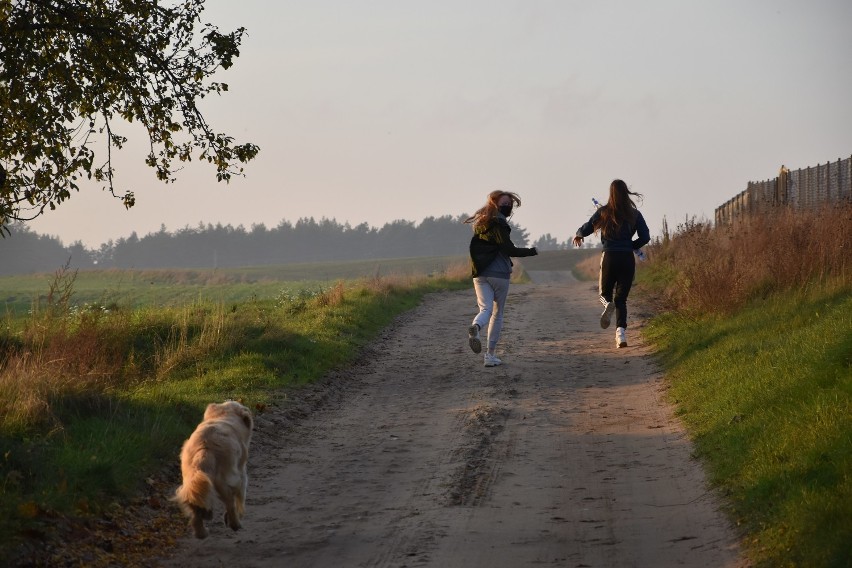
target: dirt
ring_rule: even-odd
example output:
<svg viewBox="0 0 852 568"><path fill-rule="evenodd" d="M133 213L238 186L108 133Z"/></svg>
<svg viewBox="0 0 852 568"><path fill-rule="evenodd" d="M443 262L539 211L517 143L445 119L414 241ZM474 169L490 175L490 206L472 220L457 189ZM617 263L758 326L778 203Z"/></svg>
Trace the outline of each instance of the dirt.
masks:
<svg viewBox="0 0 852 568"><path fill-rule="evenodd" d="M627 348L615 349L614 329L600 330L594 284L575 281L568 272L530 272L534 284L512 284L499 354L505 365L487 369L467 345L466 328L476 309L474 290L434 294L387 329L355 366L257 415L250 459L247 512L241 532L233 532L216 519L207 540L192 539L188 527L160 563L165 567L228 566L253 567L513 567L546 565L576 567L744 567L735 532L721 511L718 497L709 489L684 430L665 401L665 381L637 330L644 324L642 313L632 314Z"/></svg>

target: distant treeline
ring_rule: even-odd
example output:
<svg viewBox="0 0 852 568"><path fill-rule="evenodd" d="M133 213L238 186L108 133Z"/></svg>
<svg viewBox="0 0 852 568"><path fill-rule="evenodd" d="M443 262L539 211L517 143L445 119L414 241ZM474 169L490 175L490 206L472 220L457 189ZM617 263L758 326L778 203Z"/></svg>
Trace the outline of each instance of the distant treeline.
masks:
<svg viewBox="0 0 852 568"><path fill-rule="evenodd" d="M57 237L38 235L23 224L12 225L10 236L0 240L0 275L22 274L54 271L70 260L71 268L86 269L217 268L310 262L459 255L466 255L472 227L463 223L468 214L457 216L427 217L419 225L411 221L397 220L376 228L363 223L354 227L329 219L301 218L294 224L284 220L271 230L261 223L248 229L241 226L203 224L170 232L163 225L158 232L139 237L134 233L127 237L105 243L97 250L89 250L78 241L67 247ZM561 244L548 234L531 244L526 230L513 224L512 239L516 246L538 246L541 251L568 247L566 242Z"/></svg>

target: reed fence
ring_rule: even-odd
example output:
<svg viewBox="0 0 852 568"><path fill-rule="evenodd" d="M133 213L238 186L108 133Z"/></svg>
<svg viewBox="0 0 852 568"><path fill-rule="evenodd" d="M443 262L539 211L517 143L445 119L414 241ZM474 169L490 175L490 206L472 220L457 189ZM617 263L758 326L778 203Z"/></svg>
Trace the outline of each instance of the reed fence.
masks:
<svg viewBox="0 0 852 568"><path fill-rule="evenodd" d="M797 209L812 209L829 203L842 202L852 202L852 155L849 158L792 171L782 166L778 176L772 179L758 182L749 182L745 190L715 209L715 222L717 226L729 225L745 217L760 214L770 214L782 207L791 207Z"/></svg>

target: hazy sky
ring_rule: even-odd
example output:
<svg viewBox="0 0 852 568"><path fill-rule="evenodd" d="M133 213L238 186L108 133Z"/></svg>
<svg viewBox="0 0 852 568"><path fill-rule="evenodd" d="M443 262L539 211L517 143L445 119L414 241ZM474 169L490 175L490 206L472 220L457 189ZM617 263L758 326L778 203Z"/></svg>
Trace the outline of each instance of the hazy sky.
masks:
<svg viewBox="0 0 852 568"><path fill-rule="evenodd" d="M144 164L144 144L134 144L120 154L118 181L136 192L137 205L129 211L96 187L74 195L70 201L30 225L36 232L59 236L66 245L80 239L90 249L120 237L211 223L268 227L310 216L378 227L399 218L419 223L425 217L474 212L493 188L518 192L524 202L513 218L535 239L546 232L564 242L592 212L591 197L605 200L611 179L619 177L645 196L641 208L654 236L659 235L664 215L672 229L689 215L712 219L715 208L753 182L774 177L782 164L796 169L852 156L852 1L689 1L392 0L208 1L204 17L226 32L243 25L249 31L234 67L216 77L230 85L230 92L203 107L215 129L261 146L259 157L246 166L247 177L217 184L214 169L196 164L180 173L176 184L164 186Z"/></svg>

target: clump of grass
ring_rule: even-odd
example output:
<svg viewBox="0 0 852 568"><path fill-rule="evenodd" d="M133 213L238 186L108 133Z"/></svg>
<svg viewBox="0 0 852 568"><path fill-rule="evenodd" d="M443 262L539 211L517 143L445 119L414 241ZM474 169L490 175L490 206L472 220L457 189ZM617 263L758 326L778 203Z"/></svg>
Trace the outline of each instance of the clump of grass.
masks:
<svg viewBox="0 0 852 568"><path fill-rule="evenodd" d="M154 341L150 364L153 376L158 380L166 380L174 370L203 359L229 341L229 331L231 331L224 307L221 303L197 303L180 308L169 308L157 313L156 311L142 310L148 317L142 317L137 321L140 331L151 328L153 323L165 319L168 323L159 327L166 332L152 337ZM132 358L136 352L131 350L127 355ZM135 337L144 337L143 333L137 333ZM131 362L126 360L128 370Z"/></svg>
<svg viewBox="0 0 852 568"><path fill-rule="evenodd" d="M345 293L345 287L343 281L338 281L335 285L320 292L317 296L314 301L317 306L321 308L327 308L337 306L339 306L343 301Z"/></svg>

